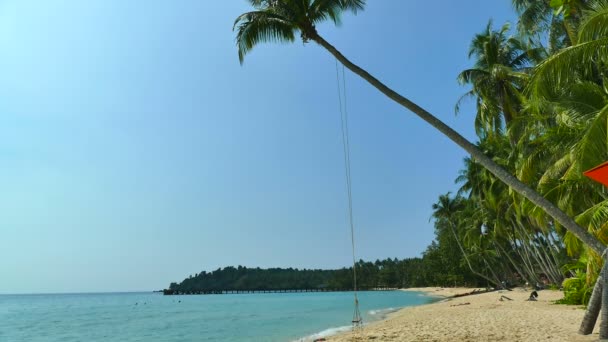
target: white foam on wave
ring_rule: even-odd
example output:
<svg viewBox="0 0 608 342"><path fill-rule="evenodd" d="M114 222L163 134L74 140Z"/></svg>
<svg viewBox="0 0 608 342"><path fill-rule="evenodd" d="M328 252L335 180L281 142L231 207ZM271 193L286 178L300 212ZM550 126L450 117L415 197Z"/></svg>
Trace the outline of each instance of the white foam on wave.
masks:
<svg viewBox="0 0 608 342"><path fill-rule="evenodd" d="M385 315L399 310L399 308L389 307L391 308L377 309L368 311L369 314L372 315Z"/></svg>
<svg viewBox="0 0 608 342"><path fill-rule="evenodd" d="M343 326L341 327L335 327L323 330L323 331L314 334L301 338L295 340L292 342L310 342L315 340L316 339L327 337L348 331L353 327L349 326Z"/></svg>

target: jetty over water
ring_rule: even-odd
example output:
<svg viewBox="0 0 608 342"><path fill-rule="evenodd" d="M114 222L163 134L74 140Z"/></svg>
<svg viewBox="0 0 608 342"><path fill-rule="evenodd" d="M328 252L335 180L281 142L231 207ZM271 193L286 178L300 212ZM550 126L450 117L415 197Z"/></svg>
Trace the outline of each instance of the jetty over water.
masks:
<svg viewBox="0 0 608 342"><path fill-rule="evenodd" d="M311 288L309 289L224 289L202 290L183 291L167 289L162 290L163 295L200 295L223 294L250 294L273 293L292 293L315 292L350 292L354 290L350 289L317 288ZM358 289L358 291L393 291L399 288L381 287L376 288L362 289Z"/></svg>

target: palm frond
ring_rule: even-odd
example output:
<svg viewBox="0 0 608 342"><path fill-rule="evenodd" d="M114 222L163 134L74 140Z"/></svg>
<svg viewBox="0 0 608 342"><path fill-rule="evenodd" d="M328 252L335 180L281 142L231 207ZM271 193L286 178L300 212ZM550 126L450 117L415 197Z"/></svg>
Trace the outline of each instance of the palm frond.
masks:
<svg viewBox="0 0 608 342"><path fill-rule="evenodd" d="M608 200L604 200L591 207L579 214L576 218L576 222L583 226L588 228L590 231L595 232L599 231L608 221Z"/></svg>
<svg viewBox="0 0 608 342"><path fill-rule="evenodd" d="M550 27L551 20L553 16L553 13L547 1L543 0L513 0L512 2L515 9L519 13L518 30L519 32L530 36L546 30Z"/></svg>
<svg viewBox="0 0 608 342"><path fill-rule="evenodd" d="M242 65L244 60L244 56L259 43L266 42L293 42L295 39L295 32L298 28L283 17L275 14L268 10L263 11L257 11L245 13L239 16L235 21L233 29L237 31L236 41L238 49L239 59Z"/></svg>
<svg viewBox="0 0 608 342"><path fill-rule="evenodd" d="M602 38L567 48L556 54L548 58L536 67L526 92L533 98L553 98L560 93L565 85L574 83L581 78L590 77L595 71L594 66L598 59L604 60L608 59L608 38Z"/></svg>
<svg viewBox="0 0 608 342"><path fill-rule="evenodd" d="M461 105L464 101L470 98L474 98L475 96L475 92L472 90L471 90L462 95L458 100L455 105L455 114L459 114Z"/></svg>
<svg viewBox="0 0 608 342"><path fill-rule="evenodd" d="M355 14L364 9L366 4L366 0L339 0L341 4L342 9L345 10L350 11Z"/></svg>
<svg viewBox="0 0 608 342"><path fill-rule="evenodd" d="M608 106L606 106L586 125L586 129L577 146L576 153L577 162L580 166L580 170L587 170L599 164L608 158L608 136L607 132L608 114Z"/></svg>
<svg viewBox="0 0 608 342"><path fill-rule="evenodd" d="M588 42L602 38L608 37L608 0L597 0L591 3L591 10L585 12L585 18L579 28L579 42Z"/></svg>
<svg viewBox="0 0 608 342"><path fill-rule="evenodd" d="M342 1L334 0L315 0L310 7L308 13L309 18L313 23L317 23L329 19L337 25L341 23L340 19L340 15L343 9Z"/></svg>

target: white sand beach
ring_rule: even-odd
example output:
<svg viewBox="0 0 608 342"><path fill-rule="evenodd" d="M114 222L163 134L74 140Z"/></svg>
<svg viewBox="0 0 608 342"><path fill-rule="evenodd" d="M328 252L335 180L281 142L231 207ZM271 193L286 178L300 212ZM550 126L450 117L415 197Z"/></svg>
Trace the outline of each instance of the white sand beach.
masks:
<svg viewBox="0 0 608 342"><path fill-rule="evenodd" d="M592 335L582 336L577 333L584 311L583 307L553 304L554 301L563 297L562 292L548 290L538 291L539 296L537 301L526 301L531 291L520 287L511 291L500 291L449 299L431 304L403 309L390 316L385 320L369 324L357 335L359 341L595 341L599 339L598 324ZM407 291L420 291L432 295L447 297L472 291L468 288L431 288L408 289ZM328 341L353 341L352 331L328 338ZM513 300L498 300L504 295Z"/></svg>

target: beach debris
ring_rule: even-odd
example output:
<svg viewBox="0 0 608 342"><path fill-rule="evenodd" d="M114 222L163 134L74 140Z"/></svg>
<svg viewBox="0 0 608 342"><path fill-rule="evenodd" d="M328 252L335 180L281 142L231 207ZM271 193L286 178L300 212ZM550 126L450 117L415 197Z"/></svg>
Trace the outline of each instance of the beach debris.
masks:
<svg viewBox="0 0 608 342"><path fill-rule="evenodd" d="M514 299L509 298L509 297L502 295L499 300L500 301L509 300L507 301L511 301Z"/></svg>
<svg viewBox="0 0 608 342"><path fill-rule="evenodd" d="M529 301L537 301L538 294L537 291L532 291L528 299L526 300Z"/></svg>
<svg viewBox="0 0 608 342"><path fill-rule="evenodd" d="M497 291L497 289L487 289L483 290L479 289L474 289L473 291L460 294L456 294L452 296L452 298L456 298L465 296L474 295L492 292Z"/></svg>
<svg viewBox="0 0 608 342"><path fill-rule="evenodd" d="M324 338L318 338L313 341L314 342L328 341Z"/></svg>
<svg viewBox="0 0 608 342"><path fill-rule="evenodd" d="M458 304L450 305L452 307L467 305L470 305L470 302L467 302Z"/></svg>

